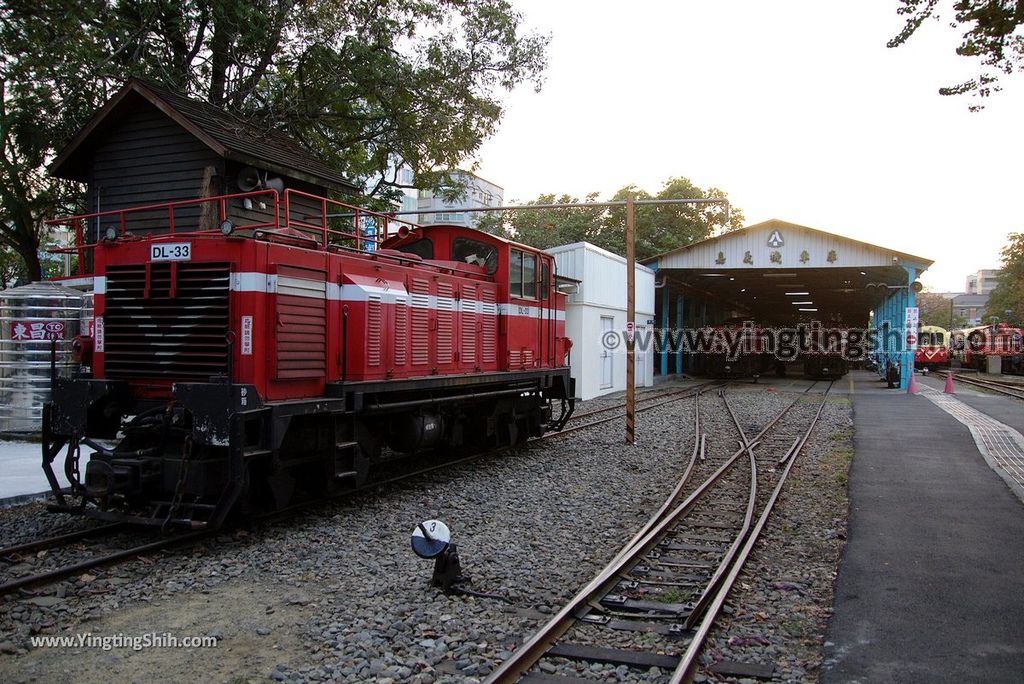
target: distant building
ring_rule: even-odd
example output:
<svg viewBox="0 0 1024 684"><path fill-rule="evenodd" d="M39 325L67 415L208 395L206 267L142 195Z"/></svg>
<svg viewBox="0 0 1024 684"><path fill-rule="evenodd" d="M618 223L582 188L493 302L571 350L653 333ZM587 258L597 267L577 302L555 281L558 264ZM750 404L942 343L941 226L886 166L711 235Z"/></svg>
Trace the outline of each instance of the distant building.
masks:
<svg viewBox="0 0 1024 684"><path fill-rule="evenodd" d="M983 324L982 319L987 306L989 294L978 294L968 293L958 295L952 299L955 317L961 317L966 320L965 325L969 327Z"/></svg>
<svg viewBox="0 0 1024 684"><path fill-rule="evenodd" d="M408 164L403 164L396 169L393 160L389 165L386 175L387 179L393 178L402 194L394 203L396 212L416 212L418 208L418 192L415 187L414 182L415 178L413 169ZM415 217L407 217L411 222L416 223ZM368 182L367 192L372 184Z"/></svg>
<svg viewBox="0 0 1024 684"><path fill-rule="evenodd" d="M418 197L418 211L422 212L417 222L423 225L446 224L474 227L478 225L485 212L469 212L459 211L469 208L499 207L503 202L503 188L466 171L457 170L450 173L452 179L466 187L463 195L452 201L448 201L439 193L421 188Z"/></svg>
<svg viewBox="0 0 1024 684"><path fill-rule="evenodd" d="M1002 270L994 269L982 269L973 274L968 275L966 279L966 290L967 294L980 295L989 295L997 285Z"/></svg>

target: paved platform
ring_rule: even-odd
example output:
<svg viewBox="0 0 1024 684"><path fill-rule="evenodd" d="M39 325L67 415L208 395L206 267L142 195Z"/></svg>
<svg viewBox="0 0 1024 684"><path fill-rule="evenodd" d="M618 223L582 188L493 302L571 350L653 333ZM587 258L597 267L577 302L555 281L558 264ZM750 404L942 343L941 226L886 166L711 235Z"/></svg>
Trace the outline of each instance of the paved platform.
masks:
<svg viewBox="0 0 1024 684"><path fill-rule="evenodd" d="M1014 398L983 391L964 383L954 383L955 396L971 406L1014 428L1020 432L1024 433L1024 402ZM945 379L936 376L925 378L923 383L940 391L944 389ZM921 381L920 374L917 379Z"/></svg>
<svg viewBox="0 0 1024 684"><path fill-rule="evenodd" d="M884 388L874 374L860 371L850 374L855 422L855 454L850 475L851 511L847 545L840 565L834 614L827 639L821 682L1020 682L1024 668L1024 506L982 458L968 428L926 398ZM974 403L974 392L964 392L963 401Z"/></svg>
<svg viewBox="0 0 1024 684"><path fill-rule="evenodd" d="M41 446L37 443L7 439L0 439L0 505L7 503L18 503L24 498L45 492L49 492L50 488L42 469L41 460ZM63 454L55 463L54 471L63 487L69 486L63 472ZM82 468L87 462L87 458L82 460Z"/></svg>

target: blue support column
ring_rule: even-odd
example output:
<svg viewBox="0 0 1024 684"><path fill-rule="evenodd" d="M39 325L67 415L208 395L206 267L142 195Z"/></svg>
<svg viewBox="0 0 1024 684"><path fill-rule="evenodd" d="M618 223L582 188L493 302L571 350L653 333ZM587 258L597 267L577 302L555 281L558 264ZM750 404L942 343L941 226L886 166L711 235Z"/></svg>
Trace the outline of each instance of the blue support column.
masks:
<svg viewBox="0 0 1024 684"><path fill-rule="evenodd" d="M900 369L900 390L906 390L909 384L909 376L905 362L906 358L906 345L905 340L907 332L905 325L906 289L895 290L898 294L897 301L897 319L900 333L896 350L897 359Z"/></svg>
<svg viewBox="0 0 1024 684"><path fill-rule="evenodd" d="M887 316L889 323L889 330L895 332L887 337L887 360L898 365L900 359L896 356L897 350L896 336L899 334L899 323L897 320L896 312L898 307L897 296L898 291L890 290L888 298L889 307Z"/></svg>
<svg viewBox="0 0 1024 684"><path fill-rule="evenodd" d="M697 308L696 303L692 298L688 306L687 318L687 327L694 330L697 326ZM687 361L687 370L693 372L696 367L696 362L695 355L692 351L688 354Z"/></svg>
<svg viewBox="0 0 1024 684"><path fill-rule="evenodd" d="M669 328L669 304L670 292L667 284L660 289L661 297L661 327L663 332ZM663 377L668 375L668 344L663 344L660 353L660 373Z"/></svg>
<svg viewBox="0 0 1024 684"><path fill-rule="evenodd" d="M684 300L683 295L679 293L676 299L676 314L675 318L677 330L681 330L684 326ZM683 373L683 358L682 345L680 344L676 351L676 362L675 369L677 375ZM678 334L673 338L678 340Z"/></svg>
<svg viewBox="0 0 1024 684"><path fill-rule="evenodd" d="M886 368L885 363L888 359L888 350L886 342L887 338L884 334L889 325L889 294L887 292L879 308L879 331L881 335L880 353L881 374L884 379Z"/></svg>
<svg viewBox="0 0 1024 684"><path fill-rule="evenodd" d="M872 309L871 314L871 324L879 335L882 331L882 305L881 303ZM873 351L877 355L873 358L879 362L876 370L880 376L885 377L885 369L882 364L882 344L879 340L878 347Z"/></svg>
<svg viewBox="0 0 1024 684"><path fill-rule="evenodd" d="M903 291L905 295L904 302L905 307L916 307L916 295L911 288L916 279L918 271L916 266L904 264L904 269L907 275L907 287ZM903 372L900 377L906 379L901 381L901 388L906 389L909 384L910 375L913 373L914 365L913 352L908 349L903 355ZM904 334L903 338L905 343L906 335L911 332L916 335L917 331L911 331L904 330Z"/></svg>

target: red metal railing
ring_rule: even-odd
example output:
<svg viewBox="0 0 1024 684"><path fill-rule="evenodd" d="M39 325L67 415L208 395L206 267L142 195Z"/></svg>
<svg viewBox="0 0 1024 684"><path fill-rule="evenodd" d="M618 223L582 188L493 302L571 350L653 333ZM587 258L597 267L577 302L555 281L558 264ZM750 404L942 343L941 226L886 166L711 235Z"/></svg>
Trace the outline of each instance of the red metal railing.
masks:
<svg viewBox="0 0 1024 684"><path fill-rule="evenodd" d="M378 245L389 237L391 222L398 222L412 226L409 222L399 221L389 215L364 209L338 201L289 188L284 191L284 215L286 227L314 233L322 246L353 241L357 250L364 251L364 243ZM319 214L308 214L299 218L292 217L296 210L292 197L310 200L319 206ZM352 232L331 228L331 219L340 219L340 223L350 223ZM372 237L365 235L362 230L365 220L373 220L374 228Z"/></svg>
<svg viewBox="0 0 1024 684"><path fill-rule="evenodd" d="M137 206L46 220L46 226L67 226L73 234L74 242L72 246L49 249L50 253L78 255L77 275L87 275L86 255L98 243L85 241L85 230L91 220L98 220L100 228L106 223L116 225L120 238L133 235L133 221L137 230L147 230L145 237L167 234L215 234L219 229L197 229L200 219L189 218L197 224L180 233L176 233L176 211L188 207L216 204L219 223L245 212L268 214L268 219L234 226L234 230L276 229L289 228L310 234L321 249L353 243L356 250L362 251L370 245L377 246L391 235L392 224L397 223L415 228L415 224L398 220L386 214L367 210L335 200L292 189L283 191L283 214L281 194L271 189ZM273 207L230 206L229 202L242 202L246 200L272 203ZM367 220L374 221L373 236L365 235L362 229ZM312 206L319 207L319 213L299 214L303 209L307 210ZM349 230L341 230L336 226L347 226ZM152 227L154 222L160 223L157 228ZM140 226L144 222L150 225Z"/></svg>
<svg viewBox="0 0 1024 684"><path fill-rule="evenodd" d="M69 226L74 236L74 246L49 249L50 253L65 254L72 253L78 256L77 275L86 275L85 261L86 251L95 248L96 242L86 242L83 224L98 218L102 226L106 217L116 217L117 231L122 238L132 233L130 223L133 218L139 223L143 221L150 223L162 220L161 216L153 214L166 212L166 233L172 234L176 233L175 212L183 207L217 204L219 224L229 217L228 201L261 198L272 200L273 208L249 210L243 207L231 207L236 211L272 212L272 220L236 225L235 230L245 229L276 228L280 226L280 196L276 190L259 190L247 192L137 206L53 219L45 221L47 226ZM201 233L216 233L218 228L199 230L193 227L184 232L192 234ZM159 234L165 234L162 224Z"/></svg>

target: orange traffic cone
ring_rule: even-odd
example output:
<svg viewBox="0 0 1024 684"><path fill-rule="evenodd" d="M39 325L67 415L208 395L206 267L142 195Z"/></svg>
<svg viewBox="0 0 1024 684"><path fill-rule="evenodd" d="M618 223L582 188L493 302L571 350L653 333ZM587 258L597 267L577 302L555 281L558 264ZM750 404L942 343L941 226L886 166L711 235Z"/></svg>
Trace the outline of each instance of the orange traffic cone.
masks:
<svg viewBox="0 0 1024 684"><path fill-rule="evenodd" d="M907 390L907 394L915 394L919 392L916 382L914 374L911 368Z"/></svg>
<svg viewBox="0 0 1024 684"><path fill-rule="evenodd" d="M953 375L952 371L948 371L946 375L946 380L945 384L944 393L949 394L955 394L954 390Z"/></svg>

